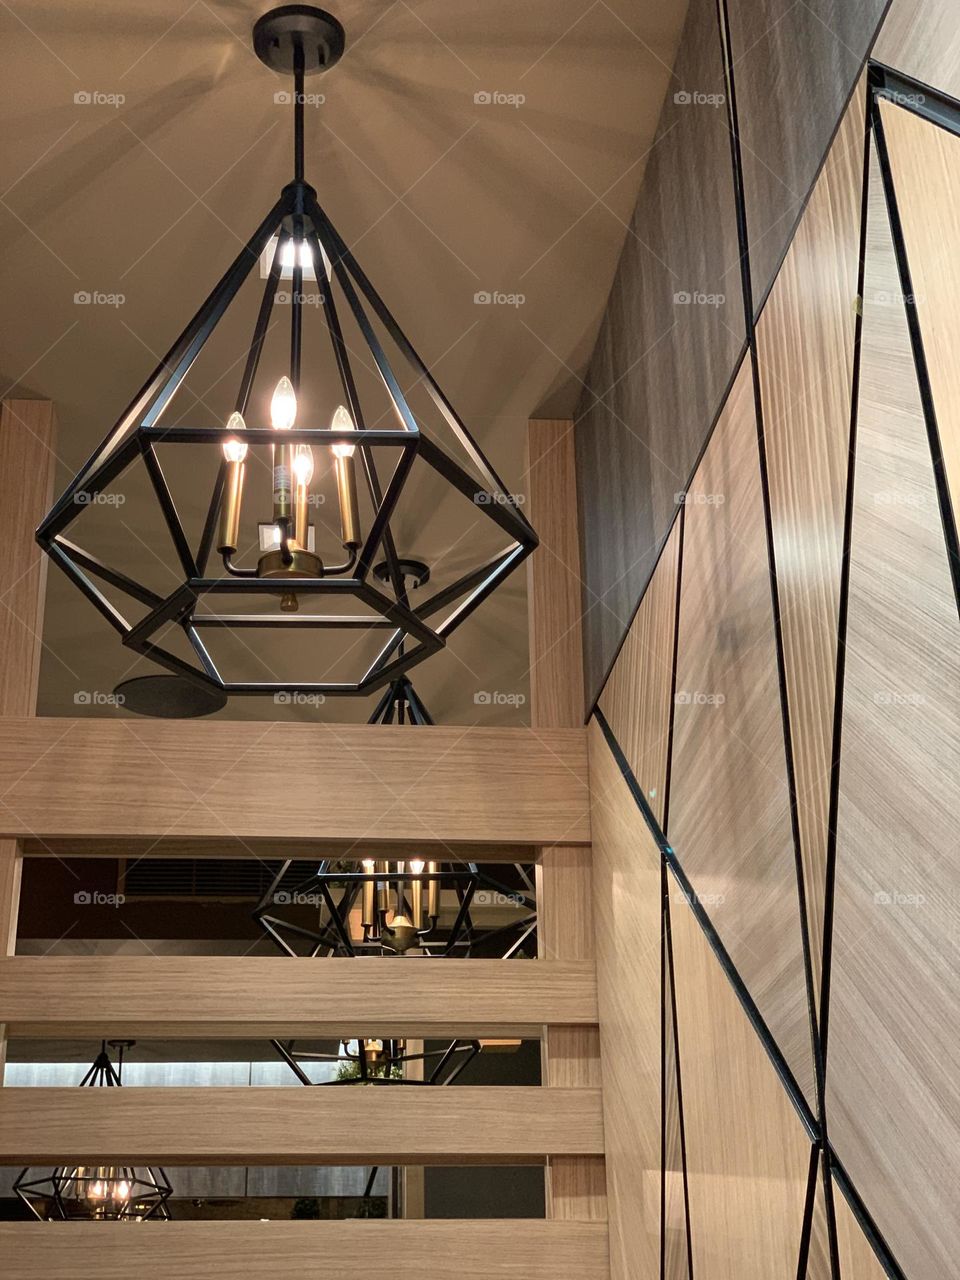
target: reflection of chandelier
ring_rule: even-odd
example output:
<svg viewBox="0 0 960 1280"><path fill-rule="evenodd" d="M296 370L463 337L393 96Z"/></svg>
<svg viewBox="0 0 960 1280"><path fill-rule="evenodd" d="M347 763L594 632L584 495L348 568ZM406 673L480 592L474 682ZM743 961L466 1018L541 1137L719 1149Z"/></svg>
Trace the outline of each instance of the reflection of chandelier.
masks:
<svg viewBox="0 0 960 1280"><path fill-rule="evenodd" d="M14 1192L38 1219L50 1221L80 1219L141 1221L149 1219L170 1219L170 1214L167 1202L173 1193L163 1168L120 1166L61 1166L39 1176L31 1176L32 1170L24 1167L14 1183ZM80 1087L116 1087L122 1084L123 1050L132 1045L132 1041L111 1041L110 1046L119 1050L117 1068L111 1062L105 1041L91 1067L80 1083Z"/></svg>
<svg viewBox="0 0 960 1280"><path fill-rule="evenodd" d="M513 864L521 888L509 888L473 863L460 864L416 859L403 860L363 859L358 863L324 859L317 869L290 887L284 887L294 860L285 860L252 914L280 950L292 956L348 956L371 955L470 957L509 959L535 953L537 910L531 867ZM477 912L488 905L502 908L512 917L505 922L484 925Z"/></svg>
<svg viewBox="0 0 960 1280"><path fill-rule="evenodd" d="M439 1049L427 1050L410 1045L403 1039L366 1038L342 1041L338 1053L313 1052L297 1049L294 1041L282 1042L273 1039L272 1044L304 1085L321 1086L364 1084L374 1085L395 1084L420 1086L451 1084L485 1047L481 1040L456 1040ZM337 1072L332 1078L314 1080L305 1068L311 1064L337 1065ZM412 1064L422 1064L422 1078L415 1078L409 1073ZM520 1045L510 1041L511 1046Z"/></svg>
<svg viewBox="0 0 960 1280"><path fill-rule="evenodd" d="M326 215L304 177L304 77L333 67L344 50L344 31L335 18L309 6L289 5L263 15L254 28L254 50L268 67L293 76L294 177L161 364L40 525L38 542L119 633L124 645L210 692L364 694L378 689L444 645L452 632L537 545L535 533ZM415 605L409 599L391 528L415 461L472 506L459 538L476 543L482 526L497 537ZM64 536L78 516L97 508L121 475L140 467L169 532L169 559L175 556L181 583L168 595L103 561ZM232 413L207 426L170 422L169 406L245 280L265 254L269 259L265 288L243 361ZM265 639L295 638L310 629L343 632L356 665L343 666L312 648L309 670L257 681L243 668L229 673L230 641L261 661ZM206 517L190 532L180 513L159 455L179 457L177 478L210 475ZM289 320L289 346L264 419L268 393L258 376L261 356L278 313ZM320 350L304 352L305 278L313 278L329 347L329 374L319 369ZM338 512L335 522L320 521L327 486ZM262 475L273 480L257 494L254 483ZM292 280L290 293L277 291L284 275ZM373 572L380 557L387 568L382 576ZM313 381L301 387L301 365ZM435 498L419 518L434 515ZM370 653L353 652L366 639Z"/></svg>

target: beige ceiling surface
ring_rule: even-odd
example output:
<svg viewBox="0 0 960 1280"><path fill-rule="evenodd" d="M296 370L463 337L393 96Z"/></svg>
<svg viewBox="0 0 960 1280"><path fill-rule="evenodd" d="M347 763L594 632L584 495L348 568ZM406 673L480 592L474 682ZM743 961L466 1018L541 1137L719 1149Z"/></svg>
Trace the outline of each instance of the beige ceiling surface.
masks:
<svg viewBox="0 0 960 1280"><path fill-rule="evenodd" d="M624 237L673 61L686 0L530 0L464 5L442 0L346 0L331 7L347 30L347 52L335 70L306 84L325 100L307 107L307 175L326 210L509 486L524 494L523 449L528 416L564 416L572 410ZM290 107L274 97L289 86L251 54L249 28L267 5L225 0L3 1L0 5L0 393L46 396L56 402L60 426L57 488L61 490L179 333L291 176ZM528 684L525 589L521 570L458 631L448 647L415 671L415 682L435 718L457 723L522 721ZM156 670L123 650L115 634L57 570L50 570L40 710L43 714L111 714L98 698L127 676ZM438 578L487 549L486 535L458 498L429 483L412 494L396 530L401 553L430 562ZM128 502L96 512L102 543L171 589L178 580L130 481ZM232 321L192 385L187 407L217 419L235 394L245 325ZM366 719L371 702L345 699L279 709L271 699L240 699L222 713L232 717ZM173 460L170 481L186 484L186 507L203 502L189 468ZM515 303L478 304L477 293L521 296ZM112 301L76 302L77 294L113 295ZM69 535L85 542L80 521ZM254 421L266 405L254 397Z"/></svg>

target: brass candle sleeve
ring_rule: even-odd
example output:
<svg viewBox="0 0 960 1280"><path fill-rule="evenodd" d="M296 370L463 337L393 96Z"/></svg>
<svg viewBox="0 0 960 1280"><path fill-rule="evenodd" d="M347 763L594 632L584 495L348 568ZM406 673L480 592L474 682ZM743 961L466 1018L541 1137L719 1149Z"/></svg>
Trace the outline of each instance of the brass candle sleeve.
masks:
<svg viewBox="0 0 960 1280"><path fill-rule="evenodd" d="M376 881L371 878L363 882L362 897L362 924L365 929L373 928L375 921L375 897Z"/></svg>
<svg viewBox="0 0 960 1280"><path fill-rule="evenodd" d="M423 883L419 878L412 881L411 886L411 904L412 922L417 931L423 928Z"/></svg>
<svg viewBox="0 0 960 1280"><path fill-rule="evenodd" d="M301 547L307 548L308 542L308 501L309 485L297 483L295 493L295 503L294 514L295 518L294 531L294 538Z"/></svg>
<svg viewBox="0 0 960 1280"><path fill-rule="evenodd" d="M427 915L432 920L436 920L439 915L439 894L440 886L439 881L431 878L428 882L428 897ZM432 876L437 875L438 865L435 861L427 862L427 873Z"/></svg>
<svg viewBox="0 0 960 1280"><path fill-rule="evenodd" d="M362 541L360 530L358 503L354 460L352 456L343 457L338 455L335 460L343 546L354 549L359 547Z"/></svg>
<svg viewBox="0 0 960 1280"><path fill-rule="evenodd" d="M240 461L226 463L226 474L220 516L220 527L218 551L222 553L235 553L238 548L240 513L244 474L244 463Z"/></svg>
<svg viewBox="0 0 960 1280"><path fill-rule="evenodd" d="M287 442L281 443L277 442L272 445L273 503L273 517L275 521L289 520L291 513L292 447Z"/></svg>

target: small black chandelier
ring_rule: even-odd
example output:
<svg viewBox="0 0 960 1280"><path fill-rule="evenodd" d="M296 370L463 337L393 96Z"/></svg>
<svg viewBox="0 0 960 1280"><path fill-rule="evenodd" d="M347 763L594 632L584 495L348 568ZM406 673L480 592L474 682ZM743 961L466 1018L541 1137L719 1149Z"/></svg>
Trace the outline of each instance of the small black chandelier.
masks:
<svg viewBox="0 0 960 1280"><path fill-rule="evenodd" d="M484 1049L484 1041L457 1039L438 1049L418 1049L401 1038L367 1038L342 1041L337 1052L309 1051L297 1048L294 1040L284 1042L274 1039L271 1043L303 1085L318 1087L353 1085L402 1085L420 1087L452 1084L461 1073ZM311 1063L337 1067L333 1078L313 1079L305 1068ZM412 1064L422 1064L422 1071L415 1077L408 1072ZM511 1048L520 1041L510 1041Z"/></svg>
<svg viewBox="0 0 960 1280"><path fill-rule="evenodd" d="M378 690L445 645L449 635L537 546L536 534L327 216L304 176L304 79L333 67L345 49L344 29L334 17L308 5L288 5L268 12L254 25L254 50L267 67L293 76L294 177L161 363L43 521L36 536L42 548L118 632L125 646L206 691L221 694L365 694ZM391 526L413 465L422 463L474 506L470 521L489 520L508 544L462 571L462 564L416 606L410 601ZM67 539L67 531L128 469L141 463L169 533L182 582L165 595ZM170 422L169 408L179 388L251 271L260 262L266 281L229 418L216 427ZM353 653L358 630L369 634L370 650L348 674L312 650L307 673L264 680L231 677L216 650L226 630L250 651L249 638L269 632L290 637L306 629L343 631ZM315 280L332 369L320 395L301 390L301 367L312 359L304 350L305 279ZM180 461L178 474L209 475L209 504L194 537L188 532L159 458L173 450ZM270 426L258 421L266 401L257 374L277 305L289 319L289 359L270 401ZM272 495L265 485L255 527L241 517L259 495L251 493L252 463L268 450ZM336 529L319 520L320 483L334 492L339 519ZM340 545L332 558L320 546L323 534ZM367 414L372 385L384 407ZM412 391L423 394L426 410L411 409ZM289 295L277 292L283 278L291 280ZM411 375L406 392L399 375Z"/></svg>
<svg viewBox="0 0 960 1280"><path fill-rule="evenodd" d="M30 1168L23 1168L14 1183L13 1191L37 1219L48 1221L66 1221L82 1219L117 1221L169 1220L170 1216L168 1202L172 1194L172 1187L163 1168L157 1167L104 1166L61 1166L40 1175ZM110 1059L107 1042L102 1042L100 1051L78 1087L118 1087L122 1085L123 1053L134 1041L111 1041L108 1046L118 1051L117 1067Z"/></svg>

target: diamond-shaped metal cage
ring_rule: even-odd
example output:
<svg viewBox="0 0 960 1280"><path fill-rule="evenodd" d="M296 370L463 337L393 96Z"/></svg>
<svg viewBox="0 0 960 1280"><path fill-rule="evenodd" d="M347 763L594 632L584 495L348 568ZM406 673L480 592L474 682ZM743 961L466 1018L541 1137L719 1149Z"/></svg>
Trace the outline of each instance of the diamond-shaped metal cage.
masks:
<svg viewBox="0 0 960 1280"><path fill-rule="evenodd" d="M37 532L38 543L119 634L125 647L200 685L231 694L368 694L443 647L450 635L538 544L534 531L319 204L314 188L299 178L290 183L150 378L50 511ZM285 443L321 446L355 444L372 516L347 576L297 577L296 595L330 598L331 613L240 612L218 611L220 604L278 595L277 583L252 573L210 572L229 463L222 460L200 535L191 544L157 453L158 446L226 445L232 436L230 428L163 424L164 415L218 322L276 236L276 244L236 396L236 411L246 413L277 295L284 248L294 242L292 344L299 362L304 247L309 251L316 274L325 326L353 431L296 426L283 433ZM414 604L408 593L390 524L415 460L419 458L473 505L478 516L493 523L507 538L504 548ZM225 679L202 638L206 628L252 629L365 627L383 633L374 658L353 679L333 681L306 672L303 678L257 681ZM138 459L143 462L171 538L183 580L173 591L162 595L69 540L66 532ZM334 294L334 283L360 334L392 409L396 427L368 428ZM405 396L379 334L383 333L422 389L474 474L423 430ZM161 643L163 631L179 626L189 640L189 658L173 653ZM107 585L148 611L133 622L104 592ZM242 438L251 447L277 443L275 430L248 426ZM381 558L387 567L382 586L371 572ZM400 452L387 475L382 462L387 450Z"/></svg>

